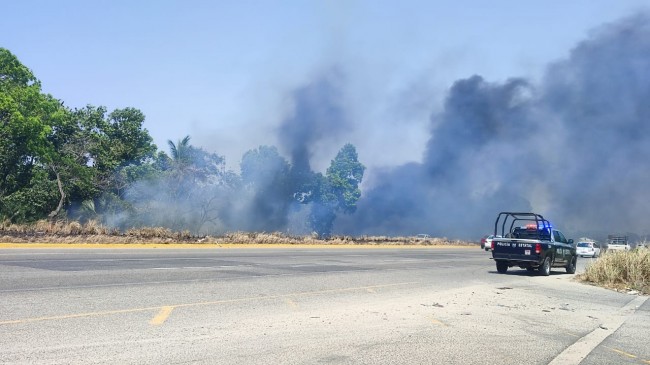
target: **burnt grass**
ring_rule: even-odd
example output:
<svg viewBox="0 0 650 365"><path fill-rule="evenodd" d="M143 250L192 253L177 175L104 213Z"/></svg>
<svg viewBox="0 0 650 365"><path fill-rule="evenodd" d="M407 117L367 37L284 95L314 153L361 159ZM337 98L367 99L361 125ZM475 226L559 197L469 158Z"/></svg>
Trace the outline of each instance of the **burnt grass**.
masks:
<svg viewBox="0 0 650 365"><path fill-rule="evenodd" d="M399 237L383 236L334 236L326 238L320 238L314 235L300 236L287 234L279 232L231 232L218 235L199 235L193 234L189 231L173 231L169 229L160 227L146 227L134 228L122 231L104 226L95 221L90 221L83 224L75 221L40 221L29 225L18 225L5 222L0 225L0 243L17 243L100 244L178 244L290 244L317 245L378 245L463 246L476 246L478 243L444 238L408 236Z"/></svg>

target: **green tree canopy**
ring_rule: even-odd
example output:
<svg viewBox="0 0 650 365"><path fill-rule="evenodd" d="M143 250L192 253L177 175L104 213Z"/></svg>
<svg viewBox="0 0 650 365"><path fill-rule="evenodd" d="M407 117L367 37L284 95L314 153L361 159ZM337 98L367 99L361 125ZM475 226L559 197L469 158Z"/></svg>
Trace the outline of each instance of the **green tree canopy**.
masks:
<svg viewBox="0 0 650 365"><path fill-rule="evenodd" d="M271 185L286 184L290 167L289 162L278 153L277 148L272 146L259 146L259 148L247 151L243 156L240 166L241 172L241 177L244 184L248 184L260 187Z"/></svg>
<svg viewBox="0 0 650 365"><path fill-rule="evenodd" d="M189 144L190 138L189 134L175 143L168 139L168 143L170 150L171 161L175 166L175 168L183 169L187 166L189 166L192 162L190 149L191 145Z"/></svg>
<svg viewBox="0 0 650 365"><path fill-rule="evenodd" d="M20 63L14 55L4 48L0 48L0 176L4 177L0 182L0 219L27 220L39 218L43 212L53 209L56 204L57 186L48 183L49 174L43 171L47 165L56 159L54 148L48 139L55 125L60 124L66 117L66 110L59 101L48 95L42 93L40 83L29 69Z"/></svg>
<svg viewBox="0 0 650 365"><path fill-rule="evenodd" d="M358 157L356 149L353 145L348 143L342 147L326 172L326 176L330 187L330 193L336 197L337 201L337 207L345 213L353 213L356 209L356 204L360 197L361 193L359 186L362 181L365 169L365 166L358 161Z"/></svg>
<svg viewBox="0 0 650 365"><path fill-rule="evenodd" d="M361 195L359 185L362 180L365 168L358 160L356 149L353 145L349 143L343 146L331 163L324 176L319 173L314 175L313 183L314 188L311 199L312 205L309 221L312 228L319 236L328 237L331 233L337 212L349 214L356 210L356 204Z"/></svg>
<svg viewBox="0 0 650 365"><path fill-rule="evenodd" d="M118 193L120 188L117 171L130 166L138 166L152 160L157 150L147 130L143 128L144 116L142 112L133 108L118 109L108 115L105 107L88 107L72 111L64 107L62 103L50 95L42 93L40 83L29 69L20 63L14 55L4 48L0 48L0 175L6 177L0 181L0 219L10 219L14 221L28 221L57 215L65 204L92 199L103 193Z"/></svg>

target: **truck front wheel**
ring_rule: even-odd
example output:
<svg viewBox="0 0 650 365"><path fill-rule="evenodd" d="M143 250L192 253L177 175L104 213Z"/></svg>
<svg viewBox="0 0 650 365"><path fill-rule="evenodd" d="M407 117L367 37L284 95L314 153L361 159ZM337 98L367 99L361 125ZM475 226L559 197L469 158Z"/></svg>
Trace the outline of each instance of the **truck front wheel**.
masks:
<svg viewBox="0 0 650 365"><path fill-rule="evenodd" d="M508 265L507 262L499 261L497 261L496 264L497 271L500 273L506 273L508 269Z"/></svg>
<svg viewBox="0 0 650 365"><path fill-rule="evenodd" d="M542 265L539 266L539 274L543 276L548 276L550 275L551 267L551 261L550 257L546 257L543 262Z"/></svg>

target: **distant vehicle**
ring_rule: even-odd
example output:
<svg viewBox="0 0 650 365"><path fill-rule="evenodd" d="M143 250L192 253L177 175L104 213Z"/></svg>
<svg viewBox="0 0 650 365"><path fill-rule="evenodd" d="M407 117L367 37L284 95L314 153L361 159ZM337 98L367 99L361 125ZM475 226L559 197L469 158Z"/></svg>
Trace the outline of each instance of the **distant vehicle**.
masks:
<svg viewBox="0 0 650 365"><path fill-rule="evenodd" d="M417 234L417 236L415 237L422 239L429 239L430 237L430 235L428 234Z"/></svg>
<svg viewBox="0 0 650 365"><path fill-rule="evenodd" d="M496 264L497 272L506 273L509 267L517 266L532 272L537 270L541 276L549 276L552 267L562 267L570 274L574 274L576 270L577 258L576 248L572 239L566 239L562 233L552 227L549 221L539 214L531 213L500 212L495 223L494 236L500 233L503 238L494 237L491 244L492 258Z"/></svg>
<svg viewBox="0 0 650 365"><path fill-rule="evenodd" d="M596 258L601 255L601 249L599 244L595 242L578 242L576 246L576 251L579 256L584 257L591 257Z"/></svg>
<svg viewBox="0 0 650 365"><path fill-rule="evenodd" d="M495 237L494 235L486 235L481 238L481 249L485 249L483 250L488 251L491 249L491 245L492 241Z"/></svg>
<svg viewBox="0 0 650 365"><path fill-rule="evenodd" d="M623 236L610 235L608 236L607 249L610 250L618 250L627 251L631 249L631 247L629 243L628 242L628 238L627 236Z"/></svg>

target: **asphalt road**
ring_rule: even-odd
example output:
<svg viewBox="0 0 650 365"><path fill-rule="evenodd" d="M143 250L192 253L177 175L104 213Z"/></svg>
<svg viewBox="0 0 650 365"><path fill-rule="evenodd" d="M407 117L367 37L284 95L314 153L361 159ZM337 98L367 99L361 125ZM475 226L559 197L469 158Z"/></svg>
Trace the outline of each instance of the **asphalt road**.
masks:
<svg viewBox="0 0 650 365"><path fill-rule="evenodd" d="M549 364L650 364L650 300L578 283L558 268L548 278L531 275L524 270L510 270L507 275L497 274L488 254L477 248L328 248L57 249L0 249L0 364L291 364ZM579 272L590 259L580 259Z"/></svg>

